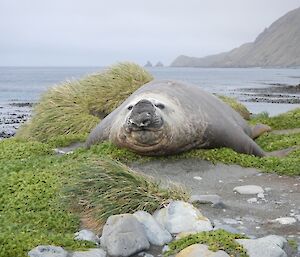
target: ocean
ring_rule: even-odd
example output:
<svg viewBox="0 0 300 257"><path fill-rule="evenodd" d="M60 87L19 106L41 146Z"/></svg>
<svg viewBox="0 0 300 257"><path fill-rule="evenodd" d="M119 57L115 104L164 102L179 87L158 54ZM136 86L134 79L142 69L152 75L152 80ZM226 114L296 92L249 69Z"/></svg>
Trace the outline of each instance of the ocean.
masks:
<svg viewBox="0 0 300 257"><path fill-rule="evenodd" d="M222 94L235 97L246 105L252 113L267 112L271 115L275 115L300 106L299 102L300 96L299 88L291 93L287 91L284 85L296 85L300 84L300 69L265 69L257 68L243 69L199 68L176 68L164 67L162 68L147 68L152 75L157 79L172 79L190 82L212 93ZM67 80L71 80L78 79L89 74L102 71L104 67L4 67L0 67L0 107L7 110L9 103L19 103L36 102L42 93L52 86L57 85ZM281 87L283 89L275 92L266 89L269 87Z"/></svg>

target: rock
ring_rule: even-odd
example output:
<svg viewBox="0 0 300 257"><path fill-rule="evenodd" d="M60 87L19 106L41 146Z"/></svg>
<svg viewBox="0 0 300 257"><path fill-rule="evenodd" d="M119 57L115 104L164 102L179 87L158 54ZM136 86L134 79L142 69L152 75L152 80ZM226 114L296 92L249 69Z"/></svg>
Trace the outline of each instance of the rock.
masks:
<svg viewBox="0 0 300 257"><path fill-rule="evenodd" d="M258 202L257 198L251 198L246 201L249 203L257 203Z"/></svg>
<svg viewBox="0 0 300 257"><path fill-rule="evenodd" d="M296 218L290 217L280 217L282 218L278 218L271 221L272 222L277 222L283 225L290 225L296 222L297 222Z"/></svg>
<svg viewBox="0 0 300 257"><path fill-rule="evenodd" d="M155 257L153 255L145 252L142 252L138 254L138 256L143 257Z"/></svg>
<svg viewBox="0 0 300 257"><path fill-rule="evenodd" d="M242 245L246 249L249 256L250 257L285 257L287 256L285 252L283 250L284 244L287 242L285 238L278 236L274 235L270 235L265 237L257 239L236 239L237 242Z"/></svg>
<svg viewBox="0 0 300 257"><path fill-rule="evenodd" d="M154 219L151 214L148 213L144 211L138 211L133 214L137 219L144 227L148 239L151 244L160 246L164 245L168 243L172 240L172 238L171 234Z"/></svg>
<svg viewBox="0 0 300 257"><path fill-rule="evenodd" d="M220 196L216 195L192 195L189 200L190 203L198 202L203 204L210 203L214 206L217 205L224 205Z"/></svg>
<svg viewBox="0 0 300 257"><path fill-rule="evenodd" d="M264 191L262 187L255 185L246 185L244 186L239 186L234 188L233 191L234 191L240 194L255 194L264 193Z"/></svg>
<svg viewBox="0 0 300 257"><path fill-rule="evenodd" d="M87 251L77 251L72 254L71 257L106 257L106 252L102 249L91 249Z"/></svg>
<svg viewBox="0 0 300 257"><path fill-rule="evenodd" d="M67 257L68 253L69 252L65 251L62 247L53 246L49 245L40 245L33 249L28 253L28 256L33 257Z"/></svg>
<svg viewBox="0 0 300 257"><path fill-rule="evenodd" d="M74 239L77 240L82 240L89 241L94 243L99 244L100 239L91 231L90 230L82 229L84 230L80 230L80 231L75 233L74 235L75 235Z"/></svg>
<svg viewBox="0 0 300 257"><path fill-rule="evenodd" d="M190 245L190 246L184 249L177 254L176 257L230 257L226 252L222 251L213 252L209 250L207 245L199 244L193 244L195 245Z"/></svg>
<svg viewBox="0 0 300 257"><path fill-rule="evenodd" d="M109 256L129 256L140 251L149 249L150 245L144 228L142 224L138 221L134 215L130 214L123 214L119 215L114 215L109 217L106 222L104 226L101 238L101 246L108 251Z"/></svg>
<svg viewBox="0 0 300 257"><path fill-rule="evenodd" d="M200 212L200 211L190 204L182 201L173 201L166 207L155 212L153 217L164 227L172 234L173 233L187 232L194 231L200 232L201 231L209 231L213 229L212 225L208 218L204 217Z"/></svg>

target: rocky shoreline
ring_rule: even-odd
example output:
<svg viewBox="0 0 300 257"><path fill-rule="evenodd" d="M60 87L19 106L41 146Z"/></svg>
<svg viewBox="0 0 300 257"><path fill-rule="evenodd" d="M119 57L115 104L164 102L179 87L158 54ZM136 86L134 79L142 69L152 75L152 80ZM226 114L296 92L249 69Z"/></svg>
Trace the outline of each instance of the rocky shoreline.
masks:
<svg viewBox="0 0 300 257"><path fill-rule="evenodd" d="M291 85L275 83L270 84L266 84L266 87L258 88L247 88L237 89L232 92L241 97L242 102L254 102L284 104L300 104L300 84L296 85Z"/></svg>
<svg viewBox="0 0 300 257"><path fill-rule="evenodd" d="M10 102L12 103L8 103L0 104L0 140L2 139L11 137L15 135L16 131L20 126L22 124L30 118L32 110L33 104L34 103L24 102Z"/></svg>

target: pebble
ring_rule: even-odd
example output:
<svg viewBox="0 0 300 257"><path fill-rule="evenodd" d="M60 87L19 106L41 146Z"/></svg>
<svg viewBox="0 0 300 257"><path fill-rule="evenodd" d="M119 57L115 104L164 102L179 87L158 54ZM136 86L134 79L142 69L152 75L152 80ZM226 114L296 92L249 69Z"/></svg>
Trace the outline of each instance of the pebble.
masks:
<svg viewBox="0 0 300 257"><path fill-rule="evenodd" d="M242 222L240 221L234 220L236 219L228 218L223 218L222 220L227 224L233 225L238 224L242 224Z"/></svg>
<svg viewBox="0 0 300 257"><path fill-rule="evenodd" d="M277 222L283 225L290 225L298 221L293 217L280 217L282 218L278 218L271 221L272 222Z"/></svg>
<svg viewBox="0 0 300 257"><path fill-rule="evenodd" d="M91 249L87 251L77 251L75 252L70 256L75 257L106 257L106 252L102 249Z"/></svg>
<svg viewBox="0 0 300 257"><path fill-rule="evenodd" d="M262 187L255 185L245 185L243 186L239 186L234 188L233 191L234 191L240 194L255 194L264 193L264 191Z"/></svg>
<svg viewBox="0 0 300 257"><path fill-rule="evenodd" d="M192 177L196 180L202 180L202 177L198 176Z"/></svg>
<svg viewBox="0 0 300 257"><path fill-rule="evenodd" d="M66 257L68 256L68 252L63 249L62 247L47 245L40 245L28 252L28 256L31 257Z"/></svg>
<svg viewBox="0 0 300 257"><path fill-rule="evenodd" d="M246 201L249 203L257 203L258 202L257 198L251 198Z"/></svg>
<svg viewBox="0 0 300 257"><path fill-rule="evenodd" d="M203 204L211 203L213 206L218 205L224 205L220 196L216 195L192 195L189 200L190 203L194 203L197 202Z"/></svg>
<svg viewBox="0 0 300 257"><path fill-rule="evenodd" d="M86 229L82 229L84 230L80 230L80 231L75 233L74 235L74 239L77 240L89 241L94 243L99 244L100 239L91 231Z"/></svg>
<svg viewBox="0 0 300 257"><path fill-rule="evenodd" d="M230 257L226 252L222 251L218 250L220 251L214 252L209 250L207 245L201 244L193 244L179 252L175 257L199 257L203 256L203 257L207 256L212 257Z"/></svg>

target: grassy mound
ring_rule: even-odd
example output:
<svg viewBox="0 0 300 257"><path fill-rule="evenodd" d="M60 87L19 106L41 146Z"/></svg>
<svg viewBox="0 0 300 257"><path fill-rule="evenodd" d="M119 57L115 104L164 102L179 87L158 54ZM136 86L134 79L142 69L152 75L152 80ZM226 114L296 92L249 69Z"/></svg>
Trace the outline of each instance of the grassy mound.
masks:
<svg viewBox="0 0 300 257"><path fill-rule="evenodd" d="M152 76L141 67L131 63L121 63L108 69L102 73L91 75L81 80L68 82L50 89L44 94L38 104L34 107L32 120L18 130L17 137L31 139L45 142L52 138L63 135L68 135L87 134L95 127L97 123L124 101L128 96L142 85L152 80Z"/></svg>
<svg viewBox="0 0 300 257"><path fill-rule="evenodd" d="M187 201L189 198L188 194L181 188L175 185L171 185L168 189L163 189L151 178L135 172L124 165L116 161L100 158L99 160L89 163L83 165L73 173L77 176L71 186L66 191L70 198L70 202L76 202L81 203L82 208L80 211L86 214L89 220L93 220L97 228L101 228L104 224L107 218L112 215L126 213L134 213L135 211L142 210L152 213L163 205L168 203L170 199L177 200L183 200Z"/></svg>
<svg viewBox="0 0 300 257"><path fill-rule="evenodd" d="M239 102L234 98L226 96L217 95L219 99L220 99L224 102L230 106L235 110L246 120L250 120L251 113L249 111L244 105Z"/></svg>
<svg viewBox="0 0 300 257"><path fill-rule="evenodd" d="M208 245L210 250L213 251L223 250L224 251L231 256L248 257L247 253L243 246L237 243L235 240L236 239L246 238L238 234L233 234L228 232L224 230L215 230L217 231L202 232L184 237L178 240L172 242L168 245L170 250L166 251L164 254L165 257L172 255L174 255L180 251L191 245L196 244L204 244Z"/></svg>
<svg viewBox="0 0 300 257"><path fill-rule="evenodd" d="M53 145L43 143L23 141L14 139L7 139L0 142L0 257L27 256L27 252L38 245L43 244L59 245L69 250L93 247L91 243L73 240L73 235L79 228L81 215L87 212L100 223L111 213L122 211L132 212L141 209L152 211L166 202L170 198L186 199L187 196L182 189L175 187L169 190L163 189L146 177L137 174L118 162L99 158L99 154L89 150L81 150L74 154L61 156L55 155L52 149ZM88 203L82 211L77 201L72 202L72 206L84 213L72 211L66 201L74 198ZM101 155L105 155L109 150L103 150ZM62 190L66 188L71 191ZM113 198L113 202L108 201Z"/></svg>

